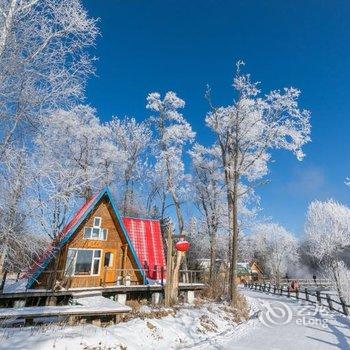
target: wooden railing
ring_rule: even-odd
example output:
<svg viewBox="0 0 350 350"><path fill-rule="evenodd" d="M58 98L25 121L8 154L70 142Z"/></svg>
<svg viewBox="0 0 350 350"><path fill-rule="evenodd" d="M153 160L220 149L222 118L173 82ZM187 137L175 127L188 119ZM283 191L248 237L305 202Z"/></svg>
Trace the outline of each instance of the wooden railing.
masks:
<svg viewBox="0 0 350 350"><path fill-rule="evenodd" d="M313 279L309 279L291 278L282 278L284 279L280 279L280 284L284 284L286 285L290 284L291 281L296 280L298 281L299 285L306 287L312 287L310 286L321 287L328 287L332 285L332 284L331 280L323 278L319 278L315 280ZM274 284L275 281L268 279L264 279L265 284L266 283L270 283Z"/></svg>
<svg viewBox="0 0 350 350"><path fill-rule="evenodd" d="M306 301L316 305L328 307L330 310L339 312L347 316L349 316L350 305L346 304L345 300L341 297L339 297L339 300L335 300L329 293L322 293L319 291L312 293L306 288L297 290L293 290L287 286L278 286L267 283L245 283L245 287L258 291L270 293L277 295L284 295L290 298L293 297L298 300Z"/></svg>
<svg viewBox="0 0 350 350"><path fill-rule="evenodd" d="M76 281L74 287L85 288L96 286L106 287L114 285L127 285L147 284L148 275L155 278L162 286L166 283L166 269L163 267L156 267L152 270L152 274L148 269L121 269L101 268L103 269L100 274L95 276L91 274L75 276L65 276L65 270L46 270L42 272L38 288L41 289L50 289L55 288L56 281L58 281L56 287L69 289L72 288L72 280ZM194 284L203 283L203 271L199 270L179 270L179 283ZM6 273L1 280L0 287L0 295L3 291L4 287L9 281L6 282ZM113 280L107 279L108 273L113 273ZM142 281L135 277L138 273L144 277ZM14 279L12 275L11 282L16 283L19 277Z"/></svg>

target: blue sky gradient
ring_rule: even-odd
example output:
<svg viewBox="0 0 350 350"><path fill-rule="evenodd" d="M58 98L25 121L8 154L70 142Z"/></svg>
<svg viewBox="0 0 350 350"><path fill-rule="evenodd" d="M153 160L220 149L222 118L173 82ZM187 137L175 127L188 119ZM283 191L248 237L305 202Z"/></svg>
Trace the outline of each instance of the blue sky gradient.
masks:
<svg viewBox="0 0 350 350"><path fill-rule="evenodd" d="M97 76L90 79L87 90L87 103L95 107L103 120L109 120L112 115L133 116L141 121L150 114L145 108L145 98L149 92L173 90L186 101L185 116L192 125L201 143L209 144L214 138L204 124L204 118L208 109L204 94L206 83L211 85L215 104L229 104L234 96L231 86L235 60L242 59L246 62L245 71L251 73L253 79L262 82L261 87L264 92L286 86L293 86L302 90L301 106L312 111L312 142L305 147L306 159L300 163L290 153L279 151L274 153L269 176L270 183L257 191L261 198L262 214L277 221L298 235L302 232L306 209L311 200L333 198L345 204L350 205L350 188L344 185L345 178L350 175L349 153L350 107L349 89L350 75L350 28L349 24L350 2L346 1L218 1L191 1L83 0L91 16L100 18L99 26L102 34L93 53L100 58L97 64Z"/></svg>

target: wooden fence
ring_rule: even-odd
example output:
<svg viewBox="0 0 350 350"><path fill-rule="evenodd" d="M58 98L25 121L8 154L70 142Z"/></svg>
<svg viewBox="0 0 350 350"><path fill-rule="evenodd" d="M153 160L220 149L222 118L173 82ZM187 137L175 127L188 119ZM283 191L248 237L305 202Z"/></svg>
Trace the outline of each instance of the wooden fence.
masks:
<svg viewBox="0 0 350 350"><path fill-rule="evenodd" d="M295 297L296 300L300 300L309 302L316 305L328 307L330 310L339 312L347 316L349 316L350 305L346 304L345 300L341 297L337 300L333 299L330 294L326 293L323 296L319 290L313 293L306 288L298 290L292 290L287 286L278 286L270 284L265 283L261 284L257 283L246 283L245 287L258 291L271 293L277 295L284 295L288 297Z"/></svg>
<svg viewBox="0 0 350 350"><path fill-rule="evenodd" d="M329 287L332 285L332 281L329 279L321 278L315 279L317 280L311 279L289 278L287 279L285 278L281 279L280 280L280 284L284 284L288 285L292 280L298 281L299 285L301 285L307 287ZM264 279L265 284L266 283L270 283L274 284L275 281L268 279Z"/></svg>

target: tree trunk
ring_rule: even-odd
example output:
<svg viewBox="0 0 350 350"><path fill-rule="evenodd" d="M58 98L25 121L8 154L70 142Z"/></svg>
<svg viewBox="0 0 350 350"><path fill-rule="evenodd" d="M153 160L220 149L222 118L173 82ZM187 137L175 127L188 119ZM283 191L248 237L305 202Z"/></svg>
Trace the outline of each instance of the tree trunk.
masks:
<svg viewBox="0 0 350 350"><path fill-rule="evenodd" d="M216 257L217 248L216 250L217 240L215 229L211 228L210 241L210 266L209 279L209 283L212 287L213 285L215 273Z"/></svg>
<svg viewBox="0 0 350 350"><path fill-rule="evenodd" d="M0 275L2 275L5 271L5 262L7 254L8 248L8 246L6 242L3 243L3 248L0 257Z"/></svg>
<svg viewBox="0 0 350 350"><path fill-rule="evenodd" d="M166 229L167 243L167 252L166 271L166 275L165 296L165 306L167 307L171 306L172 300L172 290L171 292L173 277L173 252L172 227L168 224L165 229Z"/></svg>
<svg viewBox="0 0 350 350"><path fill-rule="evenodd" d="M235 305L237 298L237 285L236 281L237 277L237 256L238 248L237 250L238 238L238 184L239 178L236 174L233 180L233 184L232 189L229 183L228 190L228 213L229 219L230 241L230 263L229 286L229 295L232 305Z"/></svg>
<svg viewBox="0 0 350 350"><path fill-rule="evenodd" d="M172 293L171 298L173 303L176 303L178 299L178 295L179 277L179 273L181 264L183 259L185 255L185 252L177 251L176 258L176 262L173 273Z"/></svg>

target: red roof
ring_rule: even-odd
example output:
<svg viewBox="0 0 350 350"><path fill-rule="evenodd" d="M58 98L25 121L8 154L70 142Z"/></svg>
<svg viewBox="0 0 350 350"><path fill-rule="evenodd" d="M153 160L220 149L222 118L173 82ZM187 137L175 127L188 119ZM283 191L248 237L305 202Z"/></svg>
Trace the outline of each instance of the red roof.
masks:
<svg viewBox="0 0 350 350"><path fill-rule="evenodd" d="M143 267L146 267L146 276L152 279L161 279L161 267L165 267L165 261L162 237L161 233L160 222L157 220L143 219L123 217L122 219L129 235L131 241L136 251L136 253Z"/></svg>

